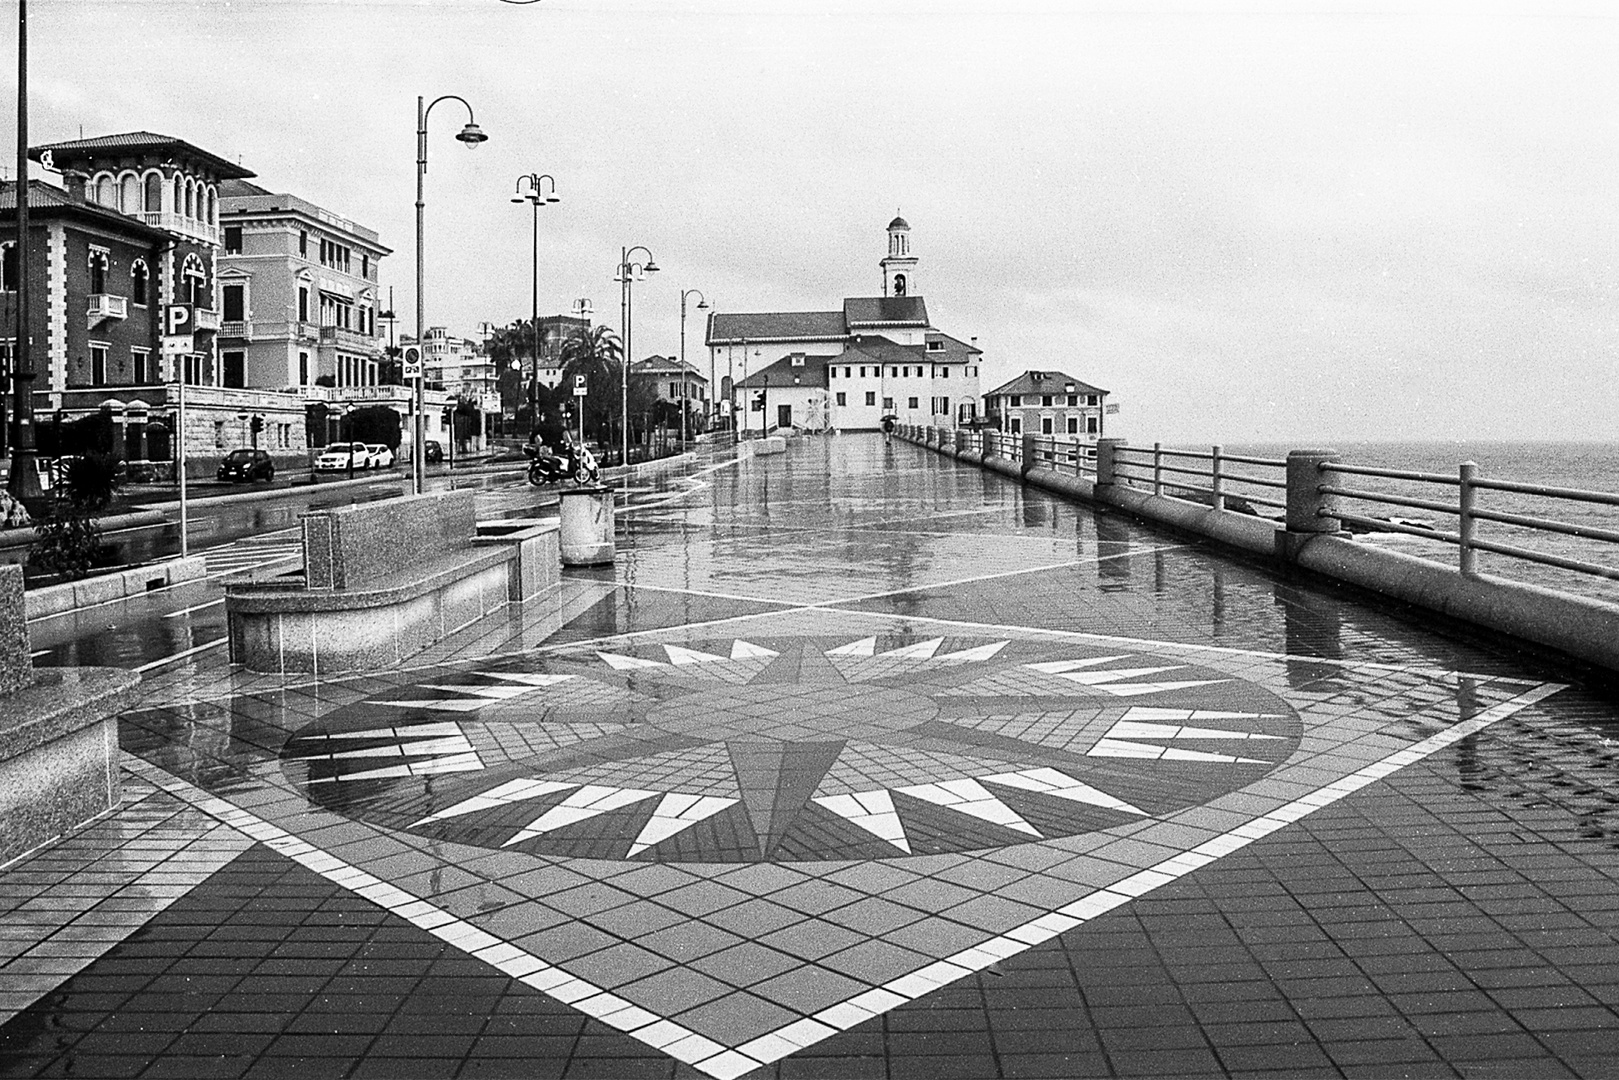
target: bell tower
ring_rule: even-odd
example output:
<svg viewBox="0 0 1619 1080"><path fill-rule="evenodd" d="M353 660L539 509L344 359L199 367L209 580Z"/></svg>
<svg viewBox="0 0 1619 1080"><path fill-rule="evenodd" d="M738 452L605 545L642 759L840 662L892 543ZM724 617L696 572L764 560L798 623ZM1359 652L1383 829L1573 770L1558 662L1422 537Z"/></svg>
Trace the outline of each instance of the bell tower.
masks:
<svg viewBox="0 0 1619 1080"><path fill-rule="evenodd" d="M898 297L918 295L915 277L916 258L911 255L909 240L910 225L901 217L896 216L887 226L888 247L887 254L879 263L883 273L883 297Z"/></svg>

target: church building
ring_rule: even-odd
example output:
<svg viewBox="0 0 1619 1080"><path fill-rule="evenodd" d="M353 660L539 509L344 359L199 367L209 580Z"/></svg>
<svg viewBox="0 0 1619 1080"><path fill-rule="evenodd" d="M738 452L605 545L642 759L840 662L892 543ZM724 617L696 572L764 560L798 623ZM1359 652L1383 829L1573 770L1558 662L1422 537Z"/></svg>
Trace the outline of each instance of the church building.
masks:
<svg viewBox="0 0 1619 1080"><path fill-rule="evenodd" d="M790 428L802 430L877 430L887 416L899 423L951 428L973 422L978 417L980 349L933 327L917 284L917 258L911 250L909 224L898 216L887 226L887 254L880 261L883 295L845 298L840 309L831 311L710 314L706 338L718 393L715 400L722 426L727 407L733 410L738 428L760 432Z"/></svg>

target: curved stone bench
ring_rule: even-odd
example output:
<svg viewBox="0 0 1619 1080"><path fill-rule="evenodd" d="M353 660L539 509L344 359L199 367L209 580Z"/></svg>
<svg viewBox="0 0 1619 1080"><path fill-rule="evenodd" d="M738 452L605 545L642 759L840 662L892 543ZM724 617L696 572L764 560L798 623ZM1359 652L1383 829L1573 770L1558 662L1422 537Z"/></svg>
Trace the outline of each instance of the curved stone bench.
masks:
<svg viewBox="0 0 1619 1080"><path fill-rule="evenodd" d="M520 602L556 584L561 571L557 527L554 523L498 522L479 532L472 516L472 493L448 492L342 507L303 515L305 572L249 580L227 586L226 609L231 659L255 671L329 673L387 669L512 602Z"/></svg>

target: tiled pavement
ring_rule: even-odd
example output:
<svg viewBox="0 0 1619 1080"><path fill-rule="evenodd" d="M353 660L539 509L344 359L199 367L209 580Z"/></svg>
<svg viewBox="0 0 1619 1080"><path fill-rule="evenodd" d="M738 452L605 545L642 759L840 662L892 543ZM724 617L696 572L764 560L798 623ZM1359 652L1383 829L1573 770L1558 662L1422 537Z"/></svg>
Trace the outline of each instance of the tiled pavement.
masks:
<svg viewBox="0 0 1619 1080"><path fill-rule="evenodd" d="M796 443L788 457L711 464L634 497L615 570L569 576L558 593L472 626L404 670L324 681L251 676L204 653L154 670L123 730L133 783L123 812L0 874L0 1011L0 1075L563 1076L1619 1075L1619 862L1613 694L1487 641L1460 641L1381 612L908 447L857 436Z"/></svg>

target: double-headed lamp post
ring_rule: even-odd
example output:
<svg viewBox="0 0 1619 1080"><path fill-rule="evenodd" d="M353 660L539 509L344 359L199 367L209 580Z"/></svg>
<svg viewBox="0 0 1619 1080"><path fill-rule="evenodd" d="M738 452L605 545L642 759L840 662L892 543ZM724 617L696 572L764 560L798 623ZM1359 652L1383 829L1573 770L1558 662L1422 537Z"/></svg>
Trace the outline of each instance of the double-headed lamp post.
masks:
<svg viewBox="0 0 1619 1080"><path fill-rule="evenodd" d="M517 177L512 203L520 204L526 201L533 205L533 242L531 308L531 330L534 336L534 369L530 379L537 380L541 343L537 302L538 252L537 242L538 210L541 205L559 202L561 197L556 193L556 182L550 174L531 173ZM529 390L529 402L533 405L532 390Z"/></svg>
<svg viewBox="0 0 1619 1080"><path fill-rule="evenodd" d="M424 178L427 167L427 120L432 108L442 101L455 100L468 109L468 121L455 138L472 150L489 138L475 123L471 105L458 95L442 95L424 106L424 97L418 97L416 213L416 346L422 354L414 383L413 463L414 493L422 494L425 484L425 396L424 391L425 359L423 294L424 285ZM450 438L453 443L453 427Z"/></svg>
<svg viewBox="0 0 1619 1080"><path fill-rule="evenodd" d="M697 310L706 310L710 307L704 295L698 288L682 289L680 296L680 378L680 401L682 425L682 452L687 438L686 396L687 378L685 340L685 328L687 312L687 298L693 295L698 297ZM713 361L711 355L711 370L710 391L712 394L713 382L712 378Z"/></svg>
<svg viewBox="0 0 1619 1080"><path fill-rule="evenodd" d="M614 280L621 283L621 338L623 345L623 358L621 384L621 441L623 457L621 464L628 467L628 426L627 387L632 353L631 324L631 289L633 282L659 270L652 253L643 244L621 249L621 258ZM644 263L632 260L631 256L643 252L646 259Z"/></svg>

